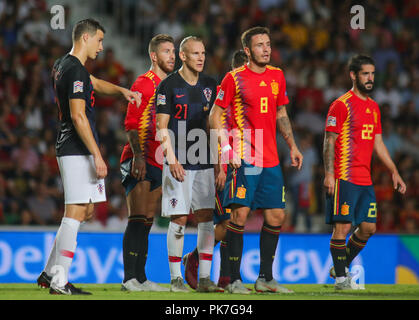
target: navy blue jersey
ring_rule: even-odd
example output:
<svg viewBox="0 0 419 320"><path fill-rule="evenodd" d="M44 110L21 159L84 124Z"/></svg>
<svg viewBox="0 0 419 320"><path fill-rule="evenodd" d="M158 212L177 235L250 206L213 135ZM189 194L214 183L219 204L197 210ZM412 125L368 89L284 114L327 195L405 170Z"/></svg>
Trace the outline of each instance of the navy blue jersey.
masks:
<svg viewBox="0 0 419 320"><path fill-rule="evenodd" d="M59 109L59 114L60 126L56 142L56 156L75 155L89 155L90 153L87 148L78 135L72 121L70 111L70 99L81 99L85 101L85 112L91 128L92 132L97 144L98 144L98 135L96 131L94 101L94 92L92 83L87 69L83 66L78 58L70 54L66 55L58 59L54 64L52 72L52 79L56 102Z"/></svg>
<svg viewBox="0 0 419 320"><path fill-rule="evenodd" d="M156 113L170 114L170 120L167 128L172 131L174 135L172 143L176 157L183 166L185 170L194 170L211 168L210 159L208 128L208 118L210 110L216 98L216 81L210 77L203 74L199 74L199 78L196 84L192 86L185 81L177 70L161 82L156 92Z"/></svg>

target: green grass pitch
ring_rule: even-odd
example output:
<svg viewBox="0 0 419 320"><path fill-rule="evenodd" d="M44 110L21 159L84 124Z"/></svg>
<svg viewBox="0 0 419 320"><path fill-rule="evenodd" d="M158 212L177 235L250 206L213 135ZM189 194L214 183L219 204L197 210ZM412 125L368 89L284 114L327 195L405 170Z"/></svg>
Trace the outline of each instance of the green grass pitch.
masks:
<svg viewBox="0 0 419 320"><path fill-rule="evenodd" d="M92 292L92 296L62 296L50 295L48 289L44 289L38 288L36 284L21 284L10 283L6 284L0 284L0 300L221 300L312 300L419 300L419 285L387 285L369 284L365 285L365 290L335 292L333 285L311 284L304 284L286 285L286 287L293 290L294 294L259 294L254 291L249 295L243 295L224 293L198 293L194 291L187 293L155 292L124 292L120 290L120 284L75 284L76 286L86 290ZM250 289L253 285L245 285ZM163 285L169 287L169 285L165 284Z"/></svg>

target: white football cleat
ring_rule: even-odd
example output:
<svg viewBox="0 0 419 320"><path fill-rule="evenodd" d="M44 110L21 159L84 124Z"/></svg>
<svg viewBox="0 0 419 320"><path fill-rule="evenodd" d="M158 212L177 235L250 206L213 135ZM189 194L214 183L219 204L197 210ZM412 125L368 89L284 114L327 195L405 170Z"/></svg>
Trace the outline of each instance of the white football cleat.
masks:
<svg viewBox="0 0 419 320"><path fill-rule="evenodd" d="M146 282L140 283L139 282L140 289L141 287L142 291L153 292L166 292L170 291L169 288L163 287L154 282L153 282L149 280L144 281Z"/></svg>
<svg viewBox="0 0 419 320"><path fill-rule="evenodd" d="M133 278L121 284L121 290L124 291L144 291L137 279Z"/></svg>

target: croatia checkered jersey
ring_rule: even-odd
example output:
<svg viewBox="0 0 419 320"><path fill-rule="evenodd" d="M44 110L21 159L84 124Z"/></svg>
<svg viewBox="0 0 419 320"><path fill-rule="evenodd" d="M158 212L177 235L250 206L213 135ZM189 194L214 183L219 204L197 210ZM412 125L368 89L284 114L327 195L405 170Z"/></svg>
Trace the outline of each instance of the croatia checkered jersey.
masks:
<svg viewBox="0 0 419 320"><path fill-rule="evenodd" d="M92 133L97 144L99 144L98 134L96 129L95 110L95 103L94 90L90 76L87 70L77 57L68 53L54 62L52 73L52 83L55 93L55 100L57 104L60 126L56 141L56 154L59 158L60 156L81 155L87 155L91 154L81 139L77 132L71 119L70 102L71 99L79 99L85 101L85 114L89 122Z"/></svg>
<svg viewBox="0 0 419 320"><path fill-rule="evenodd" d="M338 134L335 146L335 160L334 164L335 178L350 182L359 185L371 185L371 160L374 147L375 135L382 133L380 111L377 103L370 98L363 100L350 90L332 103L329 109L327 117L325 130L328 132L333 132Z"/></svg>
<svg viewBox="0 0 419 320"><path fill-rule="evenodd" d="M137 107L136 103L129 103L128 105L124 124L126 133L130 130L138 130L140 144L143 155L148 163L161 169L162 167L163 156L162 152L158 153L160 144L159 141L155 141L156 131L155 93L155 92L161 80L153 71L149 71L144 74L139 76L131 87L131 91L138 91L141 95L141 105ZM124 146L120 161L121 163L128 159L134 157L129 142Z"/></svg>
<svg viewBox="0 0 419 320"><path fill-rule="evenodd" d="M231 108L233 142L233 150L239 153L242 159L251 164L261 167L272 167L279 164L279 159L277 150L276 131L276 117L278 107L289 103L286 91L286 84L284 75L281 69L273 67L268 65L263 73L257 73L249 69L246 64L227 73L222 82L215 104L223 108Z"/></svg>

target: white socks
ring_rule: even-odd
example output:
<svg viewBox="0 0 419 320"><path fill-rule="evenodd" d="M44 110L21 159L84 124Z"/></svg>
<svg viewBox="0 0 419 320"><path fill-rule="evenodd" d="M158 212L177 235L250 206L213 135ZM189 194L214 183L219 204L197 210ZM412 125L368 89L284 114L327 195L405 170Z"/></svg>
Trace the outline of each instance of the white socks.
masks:
<svg viewBox="0 0 419 320"><path fill-rule="evenodd" d="M181 264L184 242L184 237L185 227L170 221L167 234L167 247L168 251L169 265L171 280L175 279L182 276L181 271Z"/></svg>
<svg viewBox="0 0 419 320"><path fill-rule="evenodd" d="M210 277L215 238L213 221L198 223L198 234L197 245L199 256L199 278L205 278ZM169 224L167 236L167 244L169 260L169 265L171 280L175 279L178 277L182 277L181 269L181 265L184 242L184 238L185 226L182 226L171 221Z"/></svg>
<svg viewBox="0 0 419 320"><path fill-rule="evenodd" d="M68 281L68 274L70 266L72 262L77 243L77 236L80 224L78 220L70 218L64 217L58 230L56 236L56 238L45 269L48 275L57 275L59 283L65 285Z"/></svg>
<svg viewBox="0 0 419 320"><path fill-rule="evenodd" d="M199 279L204 278L210 277L211 268L213 253L215 236L214 233L214 224L212 220L208 222L204 222L198 223L198 232L197 245L199 256Z"/></svg>

